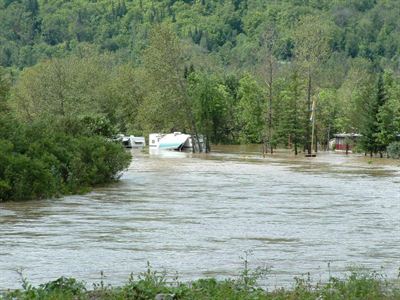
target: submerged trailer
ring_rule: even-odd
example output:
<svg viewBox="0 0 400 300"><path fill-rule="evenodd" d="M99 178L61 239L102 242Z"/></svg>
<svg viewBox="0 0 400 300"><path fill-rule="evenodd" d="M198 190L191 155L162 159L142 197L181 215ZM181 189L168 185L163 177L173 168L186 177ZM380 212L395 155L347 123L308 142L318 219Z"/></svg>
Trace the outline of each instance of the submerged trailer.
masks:
<svg viewBox="0 0 400 300"><path fill-rule="evenodd" d="M137 149L142 148L146 146L145 138L143 137L136 137L132 135L128 136L122 135L124 134L119 134L115 139L116 141L121 142L124 147L126 148L130 148Z"/></svg>
<svg viewBox="0 0 400 300"><path fill-rule="evenodd" d="M191 135L179 132L168 133L170 134L157 133L153 133L149 135L149 149L159 149L181 151L188 151L199 152L199 149L205 149L205 145L203 136L199 136L199 142L201 147L196 143Z"/></svg>

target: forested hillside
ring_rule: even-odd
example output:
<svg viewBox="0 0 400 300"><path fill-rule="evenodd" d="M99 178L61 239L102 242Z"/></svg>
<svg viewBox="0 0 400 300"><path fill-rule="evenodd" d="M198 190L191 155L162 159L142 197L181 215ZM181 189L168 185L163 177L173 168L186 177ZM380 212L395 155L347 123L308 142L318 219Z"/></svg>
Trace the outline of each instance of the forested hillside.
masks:
<svg viewBox="0 0 400 300"><path fill-rule="evenodd" d="M113 132L127 132L142 135L154 131L178 130L204 133L212 143L263 143L270 149L280 146L292 146L295 152L311 147L311 118L315 119L315 144L326 145L335 132L361 133L363 137L359 148L368 153L384 153L388 145L394 142L400 131L400 81L399 76L400 18L400 2L396 0L123 0L63 0L1 0L0 5L0 64L3 69L3 80L13 87L5 97L10 110L23 122L58 118L91 118L109 123Z"/></svg>
<svg viewBox="0 0 400 300"><path fill-rule="evenodd" d="M399 44L400 46L399 25L400 2L393 0L380 1L374 0L280 0L228 0L224 1L210 0L139 0L135 1L123 0L72 1L52 0L3 0L0 6L1 29L0 34L1 47L0 60L2 66L15 66L19 68L33 65L43 58L54 57L62 57L84 46L92 45L98 52L114 51L123 59L138 61L142 50L148 45L149 31L154 24L165 22L173 23L174 30L181 39L198 46L200 51L213 54L218 58L220 64L236 67L250 67L258 64L265 42L265 33L273 28L276 34L274 54L279 60L290 61L294 56L296 33L299 21L306 16L312 16L316 18L315 26L322 25L328 27L331 32L329 44L329 52L337 54L335 63L345 63L349 58L362 57L386 66L397 67Z"/></svg>

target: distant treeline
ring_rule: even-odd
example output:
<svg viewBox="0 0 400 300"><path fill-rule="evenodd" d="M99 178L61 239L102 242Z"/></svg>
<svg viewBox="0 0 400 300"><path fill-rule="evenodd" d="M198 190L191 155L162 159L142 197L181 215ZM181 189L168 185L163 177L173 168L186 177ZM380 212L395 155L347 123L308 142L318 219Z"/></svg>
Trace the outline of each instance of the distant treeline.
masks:
<svg viewBox="0 0 400 300"><path fill-rule="evenodd" d="M360 57L374 61L384 66L398 67L398 55L400 49L399 20L400 3L396 0L204 0L75 0L71 1L59 0L0 0L0 66L21 68L33 65L45 58L64 56L71 52L79 52L82 47L89 46L101 52L115 52L119 57L140 62L141 53L148 45L149 32L154 24L170 22L180 38L190 44L194 51L210 53L218 59L218 64L237 68L257 66L263 55L263 35L273 27L277 34L275 46L273 50L274 56L280 61L289 61L296 57L295 45L298 22L306 17L314 17L320 19L332 32L328 51L337 55L331 60L331 67L335 62L340 70L349 59Z"/></svg>
<svg viewBox="0 0 400 300"><path fill-rule="evenodd" d="M109 124L110 133L123 132L141 135L161 131L185 131L205 134L212 143L263 143L270 151L279 146L292 147L296 153L303 150L311 151L311 144L326 147L335 133L342 132L363 134L357 149L371 155L386 152L388 146L396 152L396 139L400 132L400 79L399 75L400 19L400 2L394 0L276 1L250 0L152 1L148 0L132 1L70 1L4 0L0 5L0 63L3 67L3 80L13 85L6 101L20 122L32 122L39 120L75 117L79 119L93 118ZM311 124L314 119L315 140L311 141Z"/></svg>

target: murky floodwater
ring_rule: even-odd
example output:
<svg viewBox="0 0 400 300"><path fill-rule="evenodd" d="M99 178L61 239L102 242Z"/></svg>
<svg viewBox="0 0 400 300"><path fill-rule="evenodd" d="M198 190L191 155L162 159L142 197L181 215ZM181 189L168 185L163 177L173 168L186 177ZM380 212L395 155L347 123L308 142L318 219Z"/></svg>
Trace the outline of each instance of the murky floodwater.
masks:
<svg viewBox="0 0 400 300"><path fill-rule="evenodd" d="M148 260L157 269L165 268L171 273L178 272L180 277L185 280L206 276L229 276L237 274L242 267L241 255L251 249L250 267L267 265L273 267L267 285L274 286L287 285L297 275L309 271L316 280L328 273L328 261L332 273L345 271L349 266L355 265L378 270L382 267L385 273L393 277L400 266L400 163L331 154L321 154L315 159L297 158L282 155L261 159L255 148L219 147L212 154L197 157L181 153L153 156L136 153L132 165L117 184L96 190L87 195L65 197L60 199L17 203L0 203L0 289L20 287L20 280L16 270L22 268L30 281L36 284L63 276L73 276L91 283L99 280L101 270L107 275L106 282L117 284L125 282L131 272L135 274L144 271Z"/></svg>

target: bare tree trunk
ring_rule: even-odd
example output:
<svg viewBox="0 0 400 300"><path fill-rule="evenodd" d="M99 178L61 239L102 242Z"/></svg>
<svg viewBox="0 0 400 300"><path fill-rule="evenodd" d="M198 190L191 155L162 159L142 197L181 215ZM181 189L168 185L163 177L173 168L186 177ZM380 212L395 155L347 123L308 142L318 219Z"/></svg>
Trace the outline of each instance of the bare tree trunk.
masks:
<svg viewBox="0 0 400 300"><path fill-rule="evenodd" d="M311 79L311 70L309 66L308 71L308 81L307 94L307 98L308 112L310 113L312 108L311 105L311 84L312 86ZM311 132L310 128L311 122L308 122L307 124L306 139L306 149L308 154L311 155L311 150L312 152L311 145Z"/></svg>
<svg viewBox="0 0 400 300"><path fill-rule="evenodd" d="M265 82L267 87L268 93L268 111L265 111L265 123L268 128L265 133L267 136L265 145L266 149L266 153L268 153L268 147L271 154L273 154L273 145L272 141L273 133L273 111L272 107L273 99L274 70L274 60L273 51L274 51L277 38L277 34L275 24L272 24L265 32L263 36L263 45L266 51L265 56L266 60L265 64L266 68L265 73Z"/></svg>
<svg viewBox="0 0 400 300"><path fill-rule="evenodd" d="M297 106L298 96L297 89L296 87L294 98L295 96L294 103L294 116L295 128L297 128L299 124L298 123L298 104ZM298 134L295 130L294 132L293 140L295 152L296 157L298 154Z"/></svg>
<svg viewBox="0 0 400 300"><path fill-rule="evenodd" d="M203 152L202 146L200 142L199 135L196 124L195 123L194 117L192 112L190 108L187 108L186 110L189 115L190 120L191 124L191 131L193 131L195 138L199 148L199 151L200 153ZM193 151L195 152L195 147L193 147ZM207 149L206 150L207 152Z"/></svg>
<svg viewBox="0 0 400 300"><path fill-rule="evenodd" d="M265 139L263 139L262 148L262 153L264 159L266 156L266 144Z"/></svg>
<svg viewBox="0 0 400 300"><path fill-rule="evenodd" d="M329 151L330 151L330 143L329 145L330 141L330 137L331 125L329 122L327 137L327 145L326 150Z"/></svg>
<svg viewBox="0 0 400 300"><path fill-rule="evenodd" d="M205 151L207 153L211 151L211 147L209 142L209 138L208 136L204 137L206 138L205 145L206 148Z"/></svg>
<svg viewBox="0 0 400 300"><path fill-rule="evenodd" d="M63 91L63 89L65 85L65 81L64 74L62 74L61 66L59 61L56 61L55 65L54 63L55 69L55 71L57 79L58 87L57 92L60 102L60 114L63 116L65 116L65 97Z"/></svg>
<svg viewBox="0 0 400 300"><path fill-rule="evenodd" d="M269 60L269 103L268 122L268 137L270 149L270 153L273 154L272 135L272 110L273 90L273 67L272 54L270 51Z"/></svg>
<svg viewBox="0 0 400 300"><path fill-rule="evenodd" d="M315 127L314 132L314 137L315 141L314 148L314 152L317 153L318 151L318 146L317 131L317 127ZM314 117L315 119L315 114Z"/></svg>

